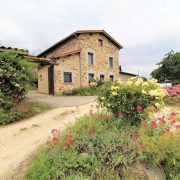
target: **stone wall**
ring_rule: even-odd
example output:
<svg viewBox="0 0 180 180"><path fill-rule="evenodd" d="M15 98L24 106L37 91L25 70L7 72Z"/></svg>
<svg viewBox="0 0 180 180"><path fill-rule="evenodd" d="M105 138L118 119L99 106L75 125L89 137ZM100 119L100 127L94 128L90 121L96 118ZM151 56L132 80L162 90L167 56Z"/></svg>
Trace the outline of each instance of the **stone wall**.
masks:
<svg viewBox="0 0 180 180"><path fill-rule="evenodd" d="M119 79L119 67L118 54L119 50L117 46L103 35L98 34L100 33L96 33L94 34L81 34L79 37L81 44L82 49L80 54L81 58L82 76L82 85L84 86L88 86L88 73L94 73L95 77L95 78L99 79L100 78L100 74L104 74L105 75L105 79L108 80L110 75L114 75L114 79ZM94 56L94 65L88 65L88 52L93 52ZM113 57L114 61L114 66L113 68L109 67L109 57ZM99 44L99 39L103 40L103 45L101 48Z"/></svg>

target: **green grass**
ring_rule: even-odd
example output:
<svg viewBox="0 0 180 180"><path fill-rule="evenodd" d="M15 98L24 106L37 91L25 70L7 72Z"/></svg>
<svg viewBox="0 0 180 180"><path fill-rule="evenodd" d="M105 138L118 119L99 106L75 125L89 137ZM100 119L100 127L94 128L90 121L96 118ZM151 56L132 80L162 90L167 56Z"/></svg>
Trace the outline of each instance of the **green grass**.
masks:
<svg viewBox="0 0 180 180"><path fill-rule="evenodd" d="M1 108L0 109L0 125L3 125L18 121L22 120L26 118L42 112L51 108L49 105L44 105L37 102L30 102L25 100L20 103L16 105L12 108L9 110L5 110Z"/></svg>

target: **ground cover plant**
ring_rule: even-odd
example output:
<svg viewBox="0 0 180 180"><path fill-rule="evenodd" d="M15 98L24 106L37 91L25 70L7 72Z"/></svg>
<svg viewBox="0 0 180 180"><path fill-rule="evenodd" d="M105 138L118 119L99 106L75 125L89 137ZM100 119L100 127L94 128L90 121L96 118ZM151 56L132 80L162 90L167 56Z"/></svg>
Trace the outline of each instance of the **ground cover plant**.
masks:
<svg viewBox="0 0 180 180"><path fill-rule="evenodd" d="M0 109L0 125L3 125L18 121L31 116L39 113L44 111L51 108L49 107L51 106L41 104L36 102L31 102L24 100L14 105L15 106L8 110L1 108Z"/></svg>

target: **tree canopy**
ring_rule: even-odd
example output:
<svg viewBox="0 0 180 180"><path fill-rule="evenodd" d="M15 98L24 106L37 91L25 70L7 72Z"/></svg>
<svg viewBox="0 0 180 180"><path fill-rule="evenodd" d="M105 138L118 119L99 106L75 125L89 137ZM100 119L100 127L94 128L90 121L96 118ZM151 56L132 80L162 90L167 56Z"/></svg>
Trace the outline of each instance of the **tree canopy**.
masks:
<svg viewBox="0 0 180 180"><path fill-rule="evenodd" d="M162 83L166 83L179 84L180 82L180 52L178 52L170 51L170 52L166 54L164 58L158 63L157 62L158 68L154 70L151 74L152 77L158 79L158 82Z"/></svg>
<svg viewBox="0 0 180 180"><path fill-rule="evenodd" d="M33 70L36 65L34 63L27 61L28 60L17 52L11 51L3 51L5 52L0 52L0 107L5 108L3 109L8 109L12 107L14 103L16 103L20 101L25 98L25 93L27 90L29 85L33 80L35 78L35 74Z"/></svg>

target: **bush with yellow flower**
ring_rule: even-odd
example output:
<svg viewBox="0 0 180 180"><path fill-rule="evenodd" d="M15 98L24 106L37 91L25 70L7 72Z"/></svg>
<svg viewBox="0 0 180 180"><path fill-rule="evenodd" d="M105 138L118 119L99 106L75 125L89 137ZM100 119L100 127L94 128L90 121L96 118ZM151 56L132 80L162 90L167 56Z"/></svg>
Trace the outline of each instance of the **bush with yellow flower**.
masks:
<svg viewBox="0 0 180 180"><path fill-rule="evenodd" d="M100 103L102 107L111 112L116 116L122 115L120 117L127 121L128 121L132 124L140 124L141 120L145 118L148 112L149 113L150 112L159 110L164 104L163 100L166 95L166 91L159 86L156 79L152 79L147 81L145 81L141 78L137 77L129 78L127 82L122 82L121 80L117 81L114 82L110 88L105 88L100 94L98 98Z"/></svg>

